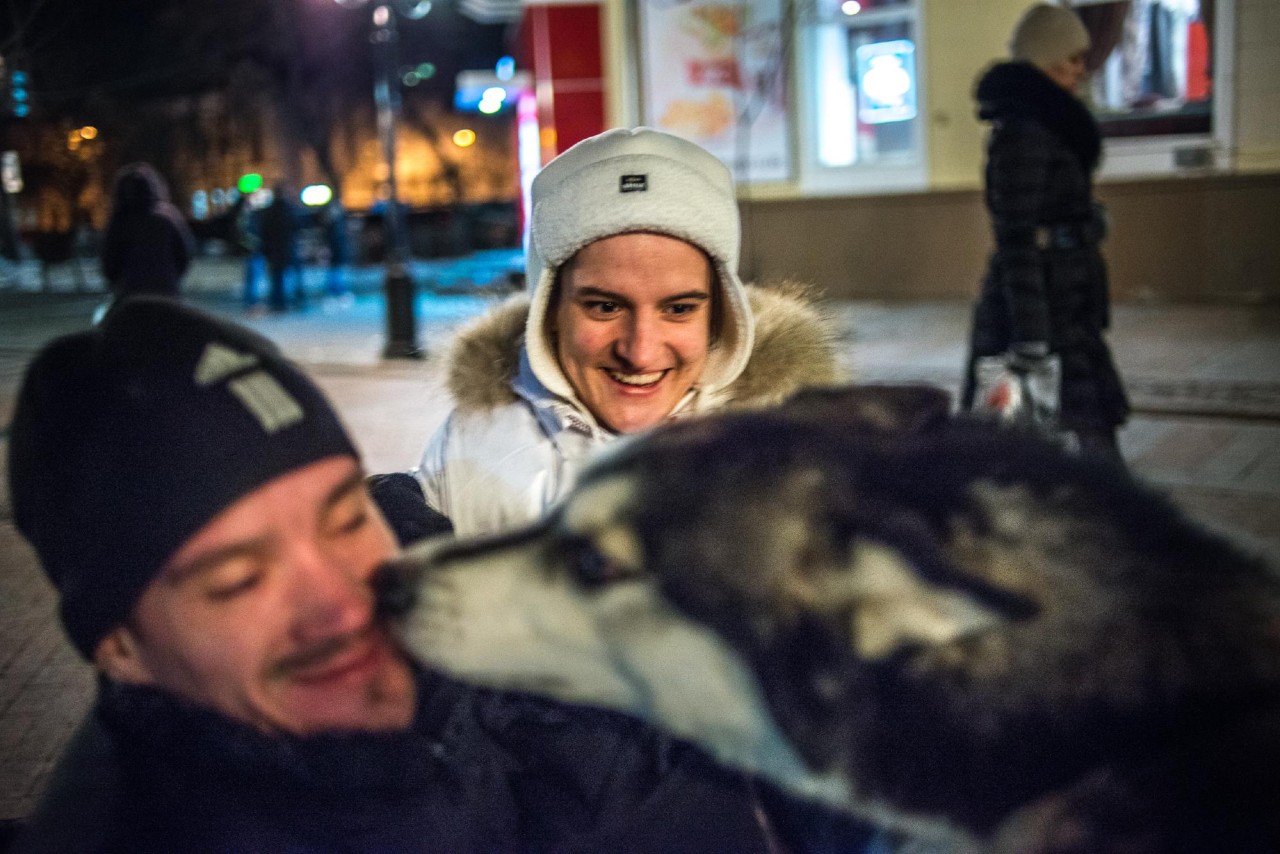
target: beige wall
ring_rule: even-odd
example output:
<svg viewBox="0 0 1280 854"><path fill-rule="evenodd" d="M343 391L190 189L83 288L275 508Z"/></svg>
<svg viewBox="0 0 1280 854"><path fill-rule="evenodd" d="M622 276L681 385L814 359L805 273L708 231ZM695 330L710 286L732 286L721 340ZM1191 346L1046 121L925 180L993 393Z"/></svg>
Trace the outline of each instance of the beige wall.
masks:
<svg viewBox="0 0 1280 854"><path fill-rule="evenodd" d="M1272 171L1280 169L1280 2L1276 0L1234 0L1237 12L1234 34L1235 52L1235 166L1241 172Z"/></svg>
<svg viewBox="0 0 1280 854"><path fill-rule="evenodd" d="M980 186L985 128L976 119L972 88L976 77L988 63L1007 55L1007 39L1017 19L1033 0L919 0L921 7L926 174L928 190L976 189ZM1230 90L1230 103L1218 113L1224 124L1215 135L1224 146L1218 162L1227 172L1280 172L1280 0L1216 0L1222 37L1216 43L1220 91ZM604 14L602 37L606 66L606 121L614 127L638 122L638 85L630 24L636 0L599 0ZM1109 143L1103 180L1125 180L1139 174L1174 174L1174 147L1204 144L1205 140L1182 139L1135 147L1133 139ZM800 181L754 188L757 197L801 196ZM801 78L793 66L792 81Z"/></svg>
<svg viewBox="0 0 1280 854"><path fill-rule="evenodd" d="M922 0L922 21L927 189L897 194L802 197L799 183L743 189L744 275L758 279L794 277L813 282L837 295L883 298L966 297L975 291L990 249L989 225L980 198L985 127L977 121L971 92L976 77L988 63L1006 55L1008 33L1031 0ZM1217 42L1220 91L1230 90L1231 98L1220 111L1219 139L1227 144L1220 174L1189 170L1175 176L1174 151L1178 146L1204 144L1203 139L1156 140L1157 153L1133 158L1133 140L1110 145L1099 194L1113 209L1116 229L1107 249L1116 300L1280 301L1280 40L1280 0L1217 0L1223 35ZM606 10L605 52L610 58L609 120L617 125L636 122L634 66L624 23L633 0L601 0Z"/></svg>
<svg viewBox="0 0 1280 854"><path fill-rule="evenodd" d="M744 205L743 277L763 281L791 278L815 284L833 296L882 299L967 298L975 293L992 246L988 219L977 189L887 196L754 202ZM1112 213L1113 232L1105 248L1115 301L1280 302L1280 175L1269 175L1146 180L1104 185L1098 193Z"/></svg>
<svg viewBox="0 0 1280 854"><path fill-rule="evenodd" d="M937 189L976 188L980 185L984 127L977 119L972 93L975 78L992 61L1006 56L1008 36L1021 12L1029 5L1028 0L924 0L924 33L925 81L928 112L926 130L930 186Z"/></svg>

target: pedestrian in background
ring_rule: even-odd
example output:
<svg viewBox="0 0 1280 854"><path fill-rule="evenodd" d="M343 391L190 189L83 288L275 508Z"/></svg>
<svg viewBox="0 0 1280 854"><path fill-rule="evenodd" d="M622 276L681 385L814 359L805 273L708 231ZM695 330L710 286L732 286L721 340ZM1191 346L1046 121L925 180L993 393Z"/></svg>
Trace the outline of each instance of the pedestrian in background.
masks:
<svg viewBox="0 0 1280 854"><path fill-rule="evenodd" d="M269 278L268 308L274 312L286 312L292 303L294 307L302 308L305 302L304 286L298 250L299 215L292 199L292 190L287 184L279 183L274 187L272 200L261 212L259 223L262 253L266 262ZM293 292L291 300L285 281L290 275L293 279Z"/></svg>
<svg viewBox="0 0 1280 854"><path fill-rule="evenodd" d="M182 215L170 201L168 185L152 165L140 161L123 167L117 175L114 186L111 210L103 237L100 260L101 270L115 299L144 294L178 298L181 280L190 266L195 240Z"/></svg>
<svg viewBox="0 0 1280 854"><path fill-rule="evenodd" d="M262 242L260 232L260 216L261 196L256 192L240 195L233 207L231 217L232 234L236 244L245 254L242 299L243 308L252 315L265 309L259 302L259 284L265 272L265 261L262 254Z"/></svg>
<svg viewBox="0 0 1280 854"><path fill-rule="evenodd" d="M1083 451L1100 451L1117 457L1116 428L1128 418L1128 402L1103 333L1109 325L1108 275L1099 247L1107 229L1103 210L1093 199L1093 175L1101 158L1101 134L1091 112L1075 93L1083 79L1090 34L1072 10L1044 3L1029 7L1017 24L1010 40L1011 60L993 65L979 79L976 90L980 118L991 123L985 175L985 202L992 220L996 245L974 312L963 404L966 408L974 404L977 359L1006 354L1013 366L1033 370L1041 360L1058 357L1061 369L1059 427L1075 435Z"/></svg>
<svg viewBox="0 0 1280 854"><path fill-rule="evenodd" d="M326 274L326 305L349 305L353 302L348 275L348 266L351 260L351 245L347 229L346 212L336 195L319 211L319 219L328 251L328 266Z"/></svg>

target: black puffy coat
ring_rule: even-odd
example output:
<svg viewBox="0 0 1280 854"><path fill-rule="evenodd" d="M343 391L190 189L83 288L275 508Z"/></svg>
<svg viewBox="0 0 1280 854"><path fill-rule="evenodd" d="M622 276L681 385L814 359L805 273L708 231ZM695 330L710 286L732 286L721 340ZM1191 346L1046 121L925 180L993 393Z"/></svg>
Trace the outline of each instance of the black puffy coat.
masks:
<svg viewBox="0 0 1280 854"><path fill-rule="evenodd" d="M166 185L154 168L144 162L123 167L116 180L112 208L105 230L101 250L101 270L110 290L119 297L143 294L176 297L179 293L179 284L190 265L194 244L192 235L180 213L170 202Z"/></svg>
<svg viewBox="0 0 1280 854"><path fill-rule="evenodd" d="M527 696L474 689L433 673L420 673L418 714L410 731L334 733L306 737L270 736L157 690L102 682L98 704L63 760L41 808L15 852L118 852L124 854L272 852L315 853L656 851L766 852L768 834L753 814L754 801L742 777L715 767L694 748L663 738L644 725L610 712L571 707Z"/></svg>
<svg viewBox="0 0 1280 854"><path fill-rule="evenodd" d="M974 313L969 361L963 403L968 407L974 394L974 359L999 354L1021 342L1046 342L1062 361L1061 421L1067 429L1108 430L1127 419L1128 404L1103 333L1110 323L1107 269L1098 247L1106 229L1092 195L1092 177L1102 150L1097 124L1084 104L1029 63L1009 62L995 65L980 78L976 91L980 117L991 123L985 178L985 201L991 217L996 244Z"/></svg>
<svg viewBox="0 0 1280 854"><path fill-rule="evenodd" d="M270 736L158 690L100 681L98 701L61 758L39 806L11 854L203 854L251 852L402 854L421 852L766 852L772 850L774 823L756 814L767 798L779 830L808 847L831 834L852 851L863 839L833 818L811 816L775 792L713 764L703 753L614 712L575 707L515 693L476 689L432 672L417 671L417 711L409 731ZM399 473L370 477L369 491L403 544L450 530L449 520L427 508L415 478Z"/></svg>

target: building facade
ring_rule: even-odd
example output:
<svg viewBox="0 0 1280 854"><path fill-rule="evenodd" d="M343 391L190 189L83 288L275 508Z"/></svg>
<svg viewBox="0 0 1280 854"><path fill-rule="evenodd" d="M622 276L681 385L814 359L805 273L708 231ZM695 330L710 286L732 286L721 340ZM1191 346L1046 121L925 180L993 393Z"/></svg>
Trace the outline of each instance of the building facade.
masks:
<svg viewBox="0 0 1280 854"><path fill-rule="evenodd" d="M743 275L756 279L796 278L816 283L832 295L884 298L962 297L974 293L993 242L980 195L985 128L977 119L971 89L985 66L1006 55L1006 40L1026 0L603 0L597 3L537 3L526 7L523 25L524 64L532 70L541 162L586 135L611 126L649 124L690 137L719 155L736 173L744 217ZM1073 4L1092 33L1091 79L1084 92L1107 136L1098 194L1112 213L1112 235L1106 246L1116 299L1251 302L1280 300L1280 50L1280 5L1273 0L1078 0Z"/></svg>

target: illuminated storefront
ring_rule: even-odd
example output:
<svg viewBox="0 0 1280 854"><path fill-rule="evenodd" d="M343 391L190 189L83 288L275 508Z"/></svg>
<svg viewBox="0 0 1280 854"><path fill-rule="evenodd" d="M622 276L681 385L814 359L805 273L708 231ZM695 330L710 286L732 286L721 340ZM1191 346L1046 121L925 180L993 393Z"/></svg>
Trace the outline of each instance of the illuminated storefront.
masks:
<svg viewBox="0 0 1280 854"><path fill-rule="evenodd" d="M744 273L764 277L798 276L838 292L909 297L969 293L989 251L990 235L980 196L986 128L976 117L973 83L989 64L1007 56L1007 37L1030 0L603 0L599 3L548 2L544 19L598 12L601 52L598 127L646 124L687 136L717 154L736 174L745 216ZM1092 35L1091 78L1081 94L1094 110L1106 138L1098 191L1117 213L1111 260L1118 296L1280 298L1280 249L1267 234L1280 189L1280 65L1276 61L1280 24L1270 0L1080 0L1073 4ZM567 139L544 105L583 98L589 81L551 79L535 68L544 160L592 131L579 123ZM554 25L544 66L569 66L583 41L581 31L556 45Z"/></svg>

